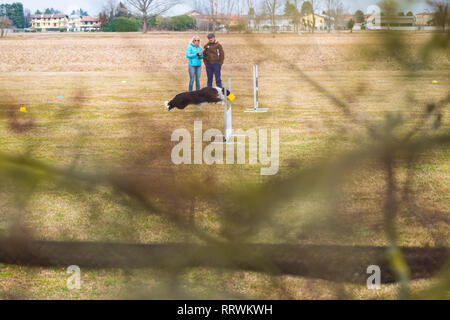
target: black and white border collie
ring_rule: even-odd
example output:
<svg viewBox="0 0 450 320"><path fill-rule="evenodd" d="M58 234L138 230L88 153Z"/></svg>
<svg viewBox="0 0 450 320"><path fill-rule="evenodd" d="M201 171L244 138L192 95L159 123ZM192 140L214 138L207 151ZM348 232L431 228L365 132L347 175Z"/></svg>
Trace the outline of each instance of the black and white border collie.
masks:
<svg viewBox="0 0 450 320"><path fill-rule="evenodd" d="M181 110L185 109L188 105L198 105L215 104L224 101L225 97L225 89L221 88L216 88L208 87L202 89L198 91L188 92L181 93L177 95L170 101L166 101L165 105L168 111L177 108ZM227 98L231 93L227 89L226 96L227 94Z"/></svg>

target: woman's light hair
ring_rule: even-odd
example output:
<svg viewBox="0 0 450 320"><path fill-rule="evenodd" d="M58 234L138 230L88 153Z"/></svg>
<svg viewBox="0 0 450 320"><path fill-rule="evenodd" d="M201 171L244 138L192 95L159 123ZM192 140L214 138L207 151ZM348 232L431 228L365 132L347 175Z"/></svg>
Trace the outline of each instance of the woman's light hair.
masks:
<svg viewBox="0 0 450 320"><path fill-rule="evenodd" d="M190 42L190 43L194 43L195 38L196 39L199 39L200 41L200 37L198 35L194 35L196 36L193 36Z"/></svg>

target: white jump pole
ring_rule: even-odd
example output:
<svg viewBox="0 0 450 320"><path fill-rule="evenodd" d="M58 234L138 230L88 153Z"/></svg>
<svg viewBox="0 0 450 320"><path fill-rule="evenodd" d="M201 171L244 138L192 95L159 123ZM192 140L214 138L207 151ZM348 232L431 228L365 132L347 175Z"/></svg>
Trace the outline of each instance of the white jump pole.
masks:
<svg viewBox="0 0 450 320"><path fill-rule="evenodd" d="M227 94L227 88L231 93L231 78L229 78L228 81L228 89L226 83L224 88L225 90L224 100L225 120L225 132L224 130L225 136L225 142L229 142L232 137L233 130L232 129L232 105L231 101L229 101L226 92Z"/></svg>
<svg viewBox="0 0 450 320"><path fill-rule="evenodd" d="M228 144L234 144L233 139L233 137L242 136L246 136L244 135L234 135L233 133L232 122L232 102L228 100L228 97L225 93L223 102L224 106L224 133L223 137L224 141L222 142L215 142L213 143ZM228 89L231 93L231 78L229 78L228 81L228 88L226 82L224 84L224 88L226 94L227 90Z"/></svg>
<svg viewBox="0 0 450 320"><path fill-rule="evenodd" d="M259 74L258 65L253 65L253 73L254 101L254 107L246 110L245 112L248 113L263 113L268 112L269 108L259 108Z"/></svg>

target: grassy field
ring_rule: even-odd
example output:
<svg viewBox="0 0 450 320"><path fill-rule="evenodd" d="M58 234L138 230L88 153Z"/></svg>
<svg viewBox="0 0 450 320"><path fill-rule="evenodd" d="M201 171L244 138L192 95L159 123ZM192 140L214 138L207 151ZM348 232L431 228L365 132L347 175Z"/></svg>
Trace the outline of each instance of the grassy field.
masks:
<svg viewBox="0 0 450 320"><path fill-rule="evenodd" d="M14 154L23 154L59 167L74 166L81 170L99 172L120 169L123 174L154 178L155 173L179 169L170 163L171 133L178 128L193 130L194 120L203 120L203 130L211 128L223 129L223 110L220 104L167 112L162 103L188 88L187 62L183 54L192 34L99 34L60 34L12 35L0 40L0 151ZM232 78L236 101L233 106L233 126L242 129L275 128L280 130L280 175L288 175L290 160L295 159L307 165L338 153L359 144L364 134L356 124L351 124L339 108L324 94L325 90L348 103L360 119L382 120L388 112L399 111L411 124L426 104L447 96L450 85L450 54L448 50L434 55L430 64L409 76L396 61L383 58L382 35L357 32L309 35L222 35L218 37L227 52L222 79ZM80 194L55 189L34 192L20 215L22 226L38 240L117 241L147 243L195 241L190 234L180 231L163 217L132 214L111 198L110 190ZM349 178L348 188L339 198L346 215L339 218L323 214L316 220L324 205L319 201L292 201L279 208L279 223L290 227L285 234L277 234L265 228L250 241L269 243L364 245L387 246L380 207L384 185L382 171L362 169ZM67 273L61 268L34 268L0 264L0 298L77 299L122 298L131 296L141 298L169 297L163 280L168 276L159 270L82 270L82 290L72 292L66 288ZM278 299L396 298L397 285L385 285L378 291L367 290L365 286L289 276L270 276L259 273L215 270L196 268L179 274L178 283L194 297L205 298L244 297ZM450 204L449 153L444 151L427 154L415 169L419 204L448 217ZM445 220L420 218L404 211L399 217L399 244L403 246L449 246L449 227ZM259 174L260 165L211 166L194 166L194 172L213 172L219 181L229 186L239 186L241 180L265 181ZM252 105L252 66L256 62L260 66L260 105L271 108L268 114L250 115L242 112ZM14 223L14 199L0 184L0 232L6 232ZM203 229L214 233L221 219L206 208L198 208L196 213ZM433 34L415 33L407 38L407 51L416 52ZM418 293L432 286L436 279L412 280L413 293ZM19 123L30 123L31 129L21 133L13 129L10 110ZM440 131L449 129L449 120L444 117ZM22 106L27 107L28 113L17 113ZM347 219L353 219L352 225L344 229ZM206 75L203 69L202 84L206 84ZM398 179L405 179L402 171Z"/></svg>

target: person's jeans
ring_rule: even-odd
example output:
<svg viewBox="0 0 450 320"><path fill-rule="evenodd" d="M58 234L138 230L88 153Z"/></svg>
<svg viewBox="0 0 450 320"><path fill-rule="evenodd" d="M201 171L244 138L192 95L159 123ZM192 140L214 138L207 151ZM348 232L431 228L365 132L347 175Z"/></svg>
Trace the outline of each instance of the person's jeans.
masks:
<svg viewBox="0 0 450 320"><path fill-rule="evenodd" d="M201 66L189 66L189 74L190 78L189 87L189 92L191 92L193 91L193 87L194 81L195 79L196 85L196 89L197 91L200 90L200 84L201 70Z"/></svg>
<svg viewBox="0 0 450 320"><path fill-rule="evenodd" d="M212 87L213 82L213 78L215 75L216 85L217 87L222 88L221 71L221 65L219 64L205 64L206 68L207 76L207 85L208 87Z"/></svg>

